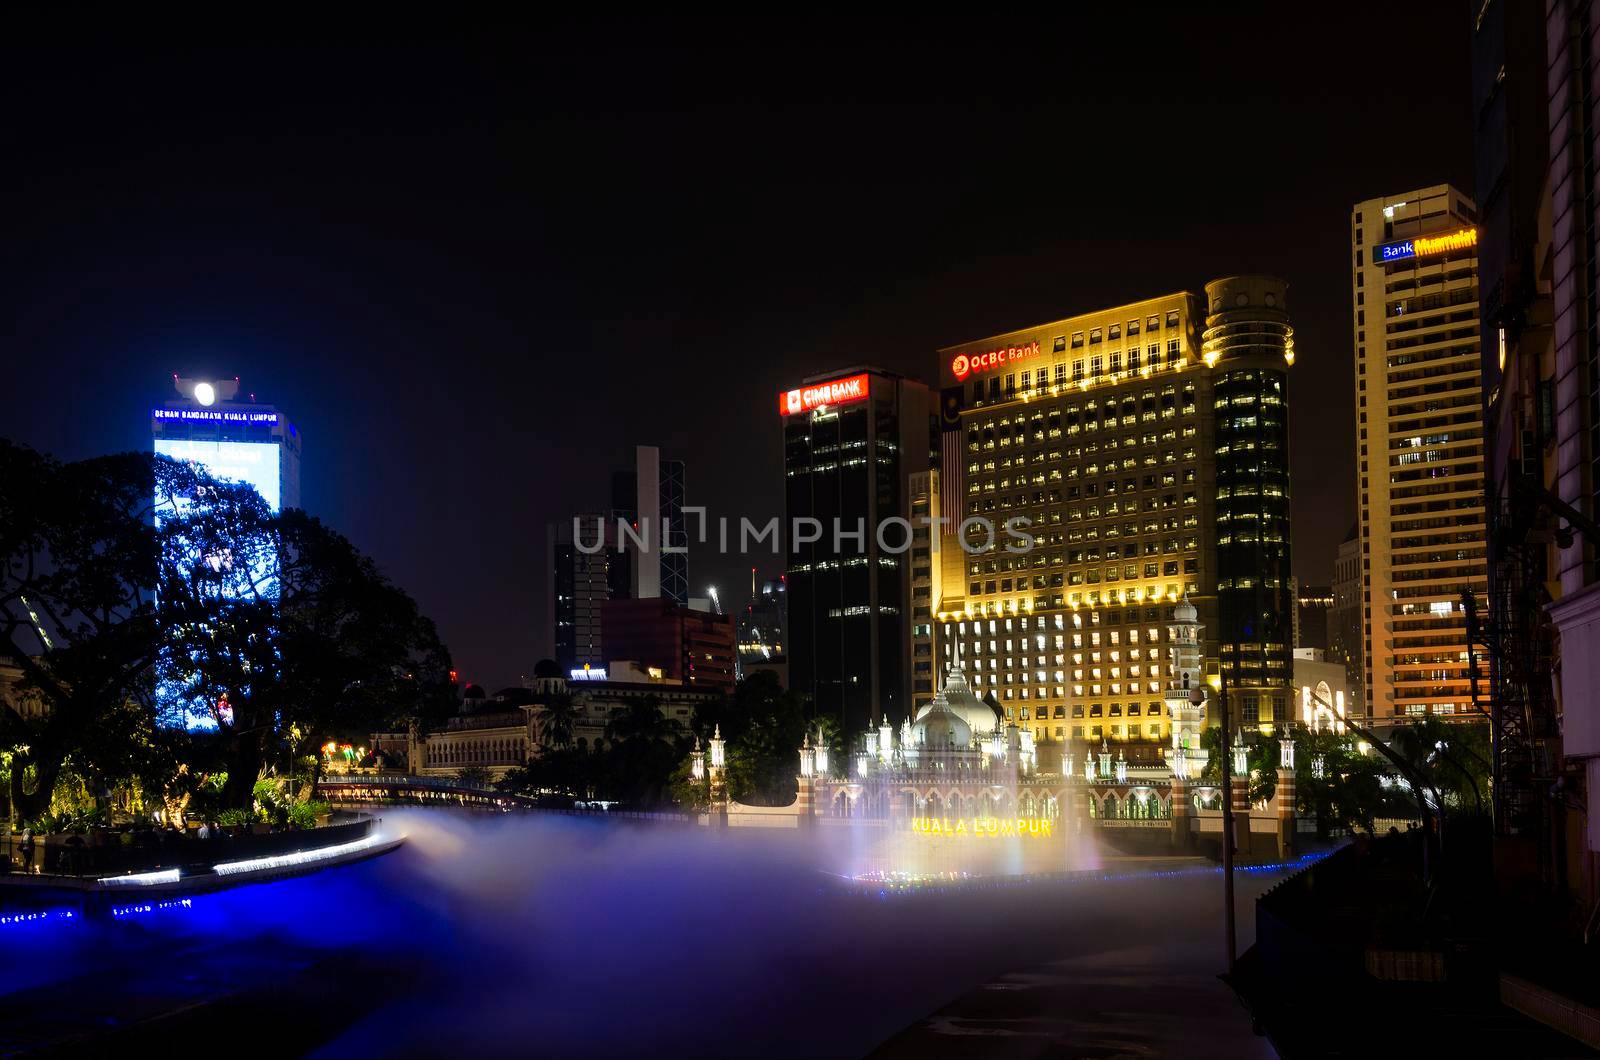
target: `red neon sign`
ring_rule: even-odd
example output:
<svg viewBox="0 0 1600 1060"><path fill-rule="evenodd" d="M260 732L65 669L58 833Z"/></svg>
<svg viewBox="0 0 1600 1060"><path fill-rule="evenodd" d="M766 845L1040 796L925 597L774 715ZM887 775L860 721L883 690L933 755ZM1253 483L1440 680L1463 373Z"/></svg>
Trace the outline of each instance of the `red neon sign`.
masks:
<svg viewBox="0 0 1600 1060"><path fill-rule="evenodd" d="M959 354L951 361L951 370L957 380L963 380L971 373L988 371L1009 363L1034 357L1040 354L1041 349L1037 341L1022 345L1005 347L981 353L971 354Z"/></svg>
<svg viewBox="0 0 1600 1060"><path fill-rule="evenodd" d="M822 406L844 404L865 400L869 397L869 377L865 372L856 375L787 391L779 397L780 414L787 415L811 411Z"/></svg>

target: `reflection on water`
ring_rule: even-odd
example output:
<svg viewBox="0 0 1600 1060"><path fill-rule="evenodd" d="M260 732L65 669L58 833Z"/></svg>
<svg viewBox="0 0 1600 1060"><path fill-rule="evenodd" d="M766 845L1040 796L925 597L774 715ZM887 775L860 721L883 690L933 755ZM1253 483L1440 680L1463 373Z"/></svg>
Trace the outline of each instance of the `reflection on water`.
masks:
<svg viewBox="0 0 1600 1060"><path fill-rule="evenodd" d="M855 1055L992 975L1068 953L1174 937L1197 926L1211 935L1221 887L1214 874L1078 879L1072 887L1016 885L1001 888L935 887L908 900L892 898L898 888L840 885L883 859L884 844L939 843L940 838L832 828L814 834L619 822L556 816L471 817L421 810L390 812L385 825L410 835L402 851L371 862L287 881L221 893L92 925L42 926L5 937L8 949L29 959L0 961L0 991L27 998L34 1013L52 997L37 986L74 979L71 992L113 1004L123 987L186 997L209 988L248 990L315 968L318 998L350 1010L350 1026L329 1031L328 1056L353 1048L415 1054L683 1052ZM98 973L109 981L84 992L75 980ZM1064 852L1054 872L1075 867Z"/></svg>

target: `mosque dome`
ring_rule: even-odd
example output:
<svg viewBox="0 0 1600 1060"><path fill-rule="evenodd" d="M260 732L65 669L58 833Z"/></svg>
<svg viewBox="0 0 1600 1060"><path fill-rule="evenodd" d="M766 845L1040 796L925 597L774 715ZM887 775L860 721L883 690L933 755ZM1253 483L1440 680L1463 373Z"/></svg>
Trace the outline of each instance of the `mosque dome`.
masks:
<svg viewBox="0 0 1600 1060"><path fill-rule="evenodd" d="M1003 726L1002 715L997 707L979 698L972 690L962 670L953 665L946 674L944 684L931 703L917 715L916 724L937 709L952 714L963 722L968 736L974 733L984 736ZM960 746L966 746L967 741L964 737Z"/></svg>
<svg viewBox="0 0 1600 1060"><path fill-rule="evenodd" d="M1189 601L1187 592L1175 608L1174 617L1177 623L1193 623L1198 621L1198 609Z"/></svg>
<svg viewBox="0 0 1600 1060"><path fill-rule="evenodd" d="M914 744L924 750L965 750L971 745L972 729L965 719L936 698L934 702L925 707L912 727L912 739Z"/></svg>
<svg viewBox="0 0 1600 1060"><path fill-rule="evenodd" d="M565 676L560 667L553 659L543 658L536 663L533 676L537 678L560 678Z"/></svg>

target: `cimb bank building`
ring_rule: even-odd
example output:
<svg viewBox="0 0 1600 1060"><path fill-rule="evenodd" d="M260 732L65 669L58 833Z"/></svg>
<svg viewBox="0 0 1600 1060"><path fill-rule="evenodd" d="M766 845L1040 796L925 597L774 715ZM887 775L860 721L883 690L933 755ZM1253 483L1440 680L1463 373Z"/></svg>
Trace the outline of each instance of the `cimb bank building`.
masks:
<svg viewBox="0 0 1600 1060"><path fill-rule="evenodd" d="M943 440L941 446L942 507L956 529L943 539L933 590L940 667L960 666L976 694L996 700L1007 720L1032 730L1042 763L1078 743L1125 743L1130 757L1155 758L1172 731L1162 699L1172 664L1173 609L1186 596L1199 610L1206 682L1214 695L1224 676L1234 722L1265 729L1292 719L1293 605L1290 584L1290 495L1287 380L1295 356L1284 281L1260 275L1213 280L1202 293L1178 292L956 345L940 351ZM1034 544L1014 552L1004 534L985 552L988 528L1025 518ZM1205 721L1218 722L1212 698Z"/></svg>
<svg viewBox="0 0 1600 1060"><path fill-rule="evenodd" d="M809 698L816 715L836 718L846 734L884 723L900 726L911 705L912 562L931 551L929 528L911 528L899 523L878 534L878 528L890 519L911 520L915 476L926 478L935 452L937 414L928 385L885 370L862 366L809 378L777 395L784 446L786 583L790 688ZM924 623L932 623L929 602L923 599ZM821 527L813 541L811 529L796 530L803 525ZM836 526L849 536L834 537Z"/></svg>

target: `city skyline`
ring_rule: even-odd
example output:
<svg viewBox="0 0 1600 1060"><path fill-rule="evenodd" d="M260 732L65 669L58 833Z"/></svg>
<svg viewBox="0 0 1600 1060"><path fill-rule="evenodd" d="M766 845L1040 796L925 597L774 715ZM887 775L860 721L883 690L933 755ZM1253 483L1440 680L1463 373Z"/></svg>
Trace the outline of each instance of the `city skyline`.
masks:
<svg viewBox="0 0 1600 1060"><path fill-rule="evenodd" d="M1572 1055L1600 1042L1600 0L1440 0L1300 6L1262 4L1066 7L1048 15L569 15L344 27L279 18L231 32L81 18L70 35L27 24L0 45L11 78L0 400L0 930L0 1055L175 1048L272 1055L1205 1056Z"/></svg>
<svg viewBox="0 0 1600 1060"><path fill-rule="evenodd" d="M579 98L564 87L565 62L513 69L505 48L456 38L419 73L407 66L421 46L395 39L332 55L291 44L296 85L199 99L187 90L197 74L276 67L284 56L265 45L166 64L89 43L67 64L43 47L27 61L50 100L23 128L39 166L13 177L33 208L10 247L9 307L23 357L0 409L11 435L64 458L142 448L143 416L170 375L244 378L306 431L304 506L360 543L435 616L465 679L510 685L541 656L548 577L536 535L572 512L605 508L607 472L638 444L659 445L695 468L695 502L734 519L781 513L781 444L771 396L800 379L867 362L933 383L938 349L1024 321L1052 320L1189 284L1194 276L1266 271L1287 279L1302 360L1294 374L1295 572L1303 583L1328 583L1338 542L1355 515L1354 459L1346 432L1317 425L1351 415L1348 285L1339 265L1349 203L1389 188L1471 180L1464 20L1388 11L1389 42L1408 56L1411 77L1378 82L1386 61L1368 48L1308 56L1291 48L1293 27L1265 21L1203 61L1180 45L1186 14L1130 57L1069 48L1074 79L1014 67L1006 78L974 85L969 50L1001 46L1002 30L926 26L917 56L885 50L891 26L868 22L844 48L863 77L847 91L804 69L814 37L799 32L764 75L729 45L733 31L671 33L672 58L658 56L648 26L619 35L626 83ZM1227 153L1206 160L1205 116L1214 104L1260 115L1257 153L1294 168L1293 179ZM775 577L769 558L690 553L693 595L716 583L733 605L753 563ZM86 184L83 142L61 132L79 119L142 159ZM1404 99L1438 118L1424 133L1374 130L1356 112ZM250 140L195 130L194 118L238 112L258 129ZM532 42L548 58L602 31L565 25ZM1094 83L1126 73L1129 93L1112 107L1090 107ZM618 101L649 79L662 85L655 105L631 113ZM11 395L51 394L79 410L70 419ZM901 81L951 104L936 121ZM224 174L202 184L186 179L198 157ZM109 82L139 86L94 113ZM643 148L651 164L619 166L625 146ZM1355 43L1360 14L1327 29ZM383 101L357 90L363 80L395 88Z"/></svg>

